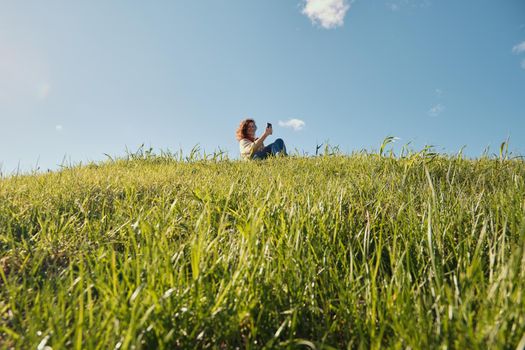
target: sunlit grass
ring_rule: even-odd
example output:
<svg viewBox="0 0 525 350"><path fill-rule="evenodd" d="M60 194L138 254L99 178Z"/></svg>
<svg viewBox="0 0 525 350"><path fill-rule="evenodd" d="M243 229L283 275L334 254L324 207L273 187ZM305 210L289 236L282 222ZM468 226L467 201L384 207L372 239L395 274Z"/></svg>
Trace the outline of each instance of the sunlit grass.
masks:
<svg viewBox="0 0 525 350"><path fill-rule="evenodd" d="M480 158L472 160L436 154L426 150L397 157L387 156L383 146L379 155L363 153L275 159L261 162L230 161L221 152L208 156L140 153L101 164L66 168L59 172L28 176L13 176L0 180L0 347L101 349L128 348L276 348L285 347L346 348L516 348L525 333L525 187L525 163L521 160Z"/></svg>

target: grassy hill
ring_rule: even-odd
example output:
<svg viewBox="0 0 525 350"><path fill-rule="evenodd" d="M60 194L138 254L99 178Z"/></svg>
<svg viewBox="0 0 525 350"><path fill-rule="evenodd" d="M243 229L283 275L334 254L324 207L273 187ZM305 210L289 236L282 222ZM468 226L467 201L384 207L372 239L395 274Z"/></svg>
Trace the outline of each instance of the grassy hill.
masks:
<svg viewBox="0 0 525 350"><path fill-rule="evenodd" d="M348 156L304 157L248 162L191 159L187 161L149 154L32 176L12 176L0 180L0 348L152 349L157 348L395 348L514 348L525 343L525 167L524 161L482 158L473 160L423 153L397 158L361 153Z"/></svg>

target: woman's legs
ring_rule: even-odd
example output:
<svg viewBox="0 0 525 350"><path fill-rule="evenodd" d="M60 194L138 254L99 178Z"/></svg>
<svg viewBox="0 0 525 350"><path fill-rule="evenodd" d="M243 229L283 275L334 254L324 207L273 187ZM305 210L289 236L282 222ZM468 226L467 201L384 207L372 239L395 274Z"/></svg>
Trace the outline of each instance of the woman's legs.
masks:
<svg viewBox="0 0 525 350"><path fill-rule="evenodd" d="M271 147L272 145L272 151L271 151L273 155L281 154L287 156L286 147L283 140L281 138L277 138L275 142L270 145Z"/></svg>
<svg viewBox="0 0 525 350"><path fill-rule="evenodd" d="M252 155L252 159L257 160L261 160L267 158L271 153L271 145L269 145L265 147L264 146L263 150L256 152Z"/></svg>
<svg viewBox="0 0 525 350"><path fill-rule="evenodd" d="M279 138L278 137L275 142L265 147L260 151L255 153L252 157L252 159L264 159L268 157L270 155L274 155L274 156L279 154L287 156L286 147L283 140Z"/></svg>

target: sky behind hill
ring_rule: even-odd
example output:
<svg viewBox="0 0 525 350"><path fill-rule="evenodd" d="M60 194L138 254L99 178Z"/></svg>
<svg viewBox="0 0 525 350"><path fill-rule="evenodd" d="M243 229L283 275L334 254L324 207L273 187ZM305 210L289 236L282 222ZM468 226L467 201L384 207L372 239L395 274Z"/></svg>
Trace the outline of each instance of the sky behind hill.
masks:
<svg viewBox="0 0 525 350"><path fill-rule="evenodd" d="M525 156L525 2L521 0L492 1L422 0L234 0L222 1L181 0L148 2L138 1L12 1L3 1L0 16L0 158L2 173L10 173L15 169L56 169L63 160L74 163L103 160L106 154L121 156L144 143L147 148L188 151L197 144L208 152L221 148L235 159L239 153L234 134L239 121L247 116L257 119L260 133L267 120L275 125L271 141L282 136L290 149L314 155L316 145L328 141L345 152L377 148L385 136L396 136L398 146L409 142L416 150L429 143L441 152L455 153L465 146L465 154L478 157L488 147L497 154L500 143L510 136L510 150Z"/></svg>

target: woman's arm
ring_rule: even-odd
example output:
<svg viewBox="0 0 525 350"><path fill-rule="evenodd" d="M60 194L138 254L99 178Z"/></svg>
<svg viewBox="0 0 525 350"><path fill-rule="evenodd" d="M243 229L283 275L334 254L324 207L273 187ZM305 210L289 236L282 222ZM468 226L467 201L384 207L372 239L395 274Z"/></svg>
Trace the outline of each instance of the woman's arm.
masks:
<svg viewBox="0 0 525 350"><path fill-rule="evenodd" d="M266 138L273 133L272 127L268 127L264 130L266 131L261 135L261 137L256 140L253 145L253 149L252 153L259 149L260 147L263 143Z"/></svg>

